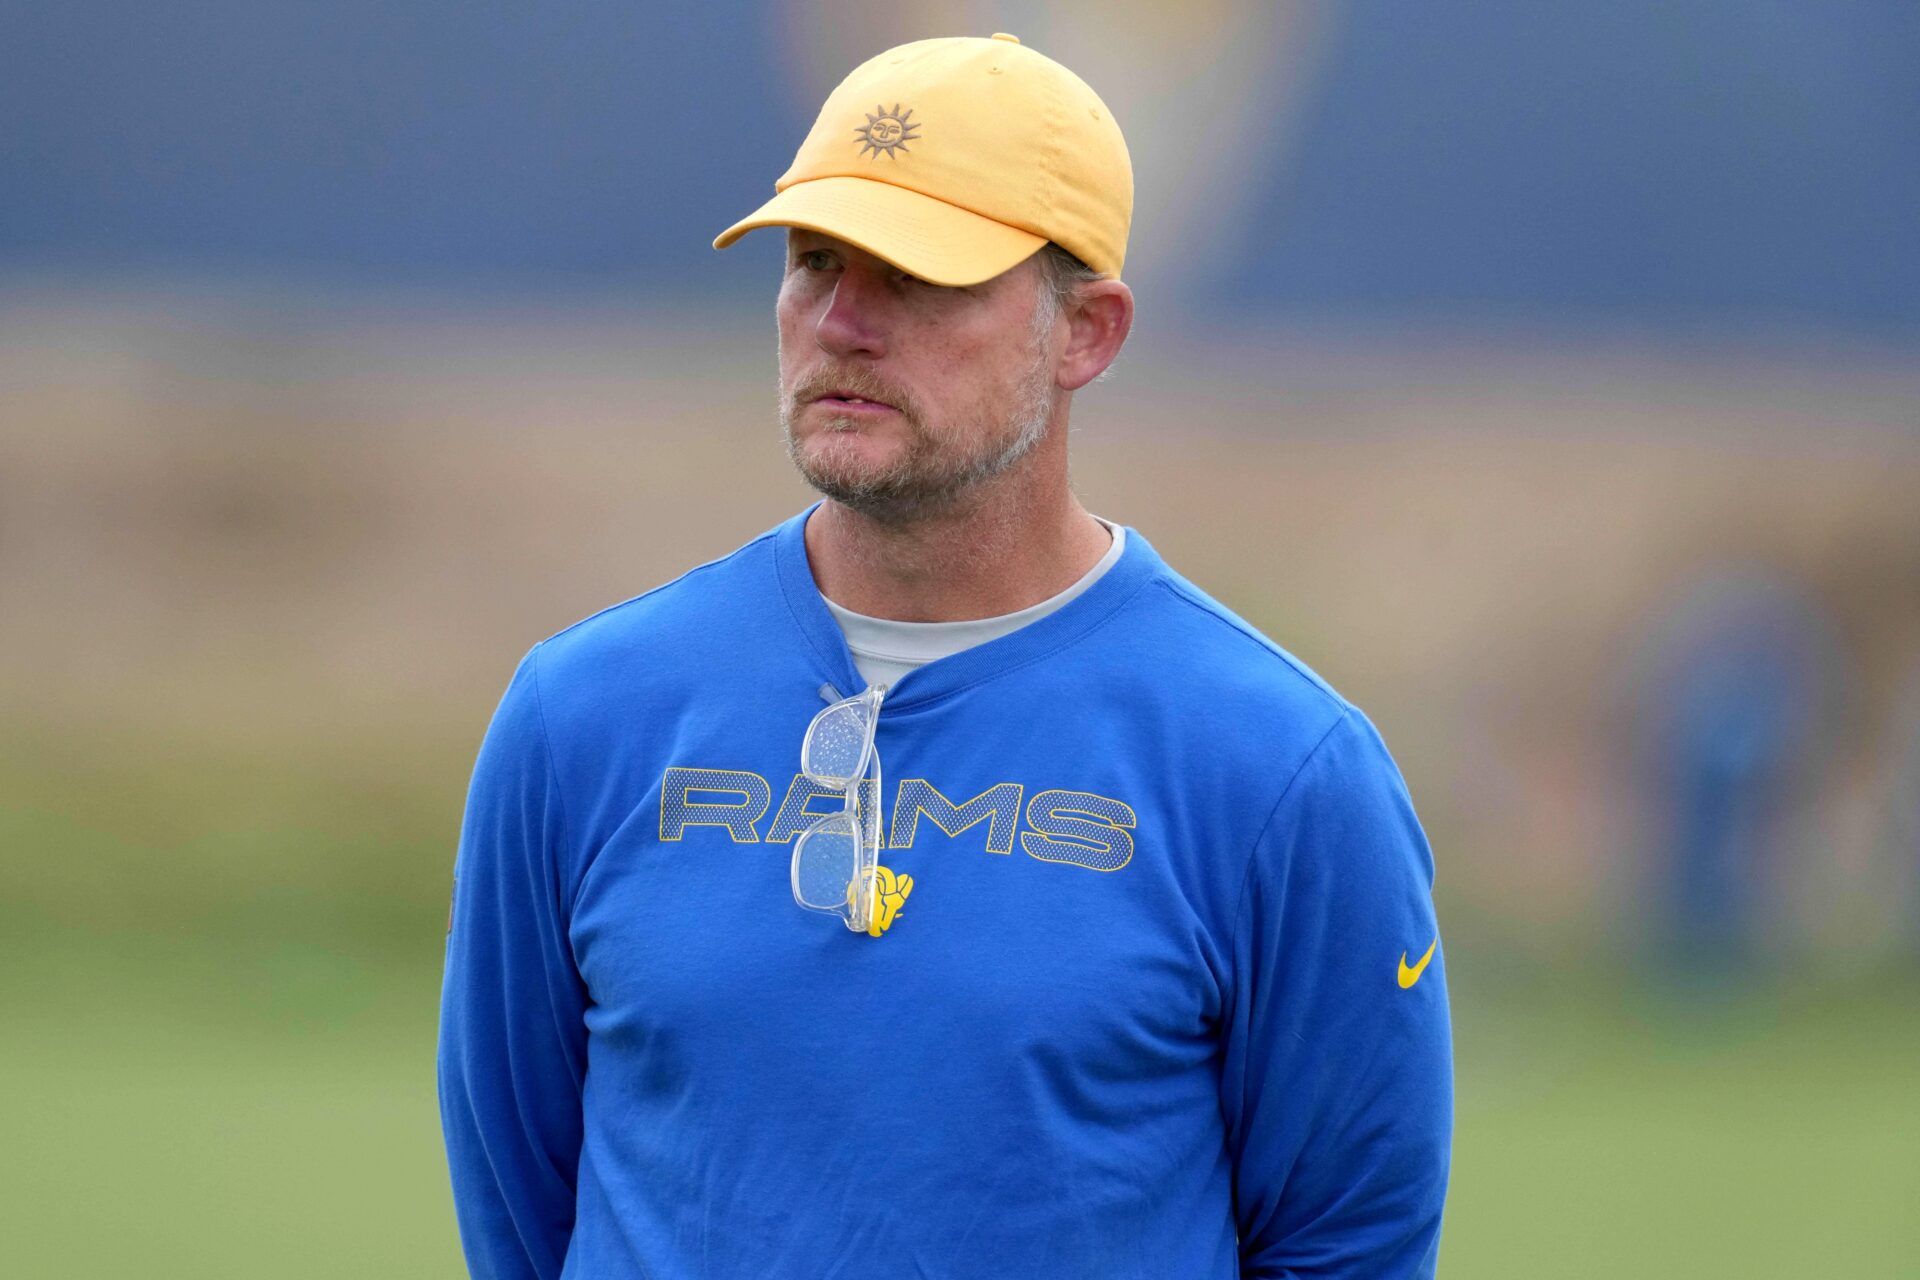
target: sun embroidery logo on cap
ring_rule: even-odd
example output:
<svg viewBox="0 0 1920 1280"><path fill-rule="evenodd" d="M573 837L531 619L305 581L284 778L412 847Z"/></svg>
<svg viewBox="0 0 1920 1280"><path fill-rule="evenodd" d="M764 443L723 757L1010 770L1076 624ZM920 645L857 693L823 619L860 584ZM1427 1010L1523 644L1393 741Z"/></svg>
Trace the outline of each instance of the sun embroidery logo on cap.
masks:
<svg viewBox="0 0 1920 1280"><path fill-rule="evenodd" d="M897 102L890 111L877 103L875 112L867 114L867 124L852 131L861 139L859 154L864 156L871 152L874 156L884 155L892 159L896 151L911 151L905 144L918 138L919 123L908 123L913 109L902 110Z"/></svg>

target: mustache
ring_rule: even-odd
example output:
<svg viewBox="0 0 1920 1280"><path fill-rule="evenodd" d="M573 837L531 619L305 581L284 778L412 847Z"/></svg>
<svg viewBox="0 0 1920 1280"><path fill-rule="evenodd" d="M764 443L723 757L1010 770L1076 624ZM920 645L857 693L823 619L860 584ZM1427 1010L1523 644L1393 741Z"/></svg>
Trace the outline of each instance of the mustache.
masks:
<svg viewBox="0 0 1920 1280"><path fill-rule="evenodd" d="M919 419L918 407L908 393L874 374L868 369L856 366L845 368L823 368L808 374L797 383L790 394L794 407L830 393L843 393L892 406L910 419Z"/></svg>

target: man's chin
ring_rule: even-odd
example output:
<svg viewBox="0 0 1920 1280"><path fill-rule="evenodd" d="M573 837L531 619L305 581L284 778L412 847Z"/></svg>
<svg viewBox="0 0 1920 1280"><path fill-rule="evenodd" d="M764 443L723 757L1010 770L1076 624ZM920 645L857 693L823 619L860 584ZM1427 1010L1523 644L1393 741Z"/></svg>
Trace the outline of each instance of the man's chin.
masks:
<svg viewBox="0 0 1920 1280"><path fill-rule="evenodd" d="M823 465L816 461L797 460L800 473L809 485L824 496L861 509L873 503L889 503L901 497L912 486L902 484L902 477L886 470L830 464Z"/></svg>
<svg viewBox="0 0 1920 1280"><path fill-rule="evenodd" d="M883 522L895 522L942 508L953 496L942 487L928 484L925 478L883 468L848 465L845 459L824 459L798 454L793 459L804 480L819 494L845 507Z"/></svg>
<svg viewBox="0 0 1920 1280"><path fill-rule="evenodd" d="M789 452L795 464L814 487L844 489L886 488L899 480L903 452L898 442L878 439L865 431L814 431L797 440L790 438Z"/></svg>

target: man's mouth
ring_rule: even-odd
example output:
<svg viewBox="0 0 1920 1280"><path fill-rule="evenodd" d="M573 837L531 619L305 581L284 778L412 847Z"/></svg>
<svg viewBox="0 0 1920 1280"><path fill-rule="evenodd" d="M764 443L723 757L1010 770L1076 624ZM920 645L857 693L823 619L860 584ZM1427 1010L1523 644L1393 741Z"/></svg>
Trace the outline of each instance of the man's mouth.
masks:
<svg viewBox="0 0 1920 1280"><path fill-rule="evenodd" d="M828 392L814 398L813 403L820 404L836 410L844 410L893 411L896 407L889 403L868 397L864 397L845 392Z"/></svg>

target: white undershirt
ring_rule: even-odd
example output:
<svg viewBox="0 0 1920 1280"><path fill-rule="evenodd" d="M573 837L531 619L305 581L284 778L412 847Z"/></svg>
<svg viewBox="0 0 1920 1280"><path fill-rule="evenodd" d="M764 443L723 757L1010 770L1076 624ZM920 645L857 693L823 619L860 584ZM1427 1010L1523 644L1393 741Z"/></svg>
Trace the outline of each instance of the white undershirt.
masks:
<svg viewBox="0 0 1920 1280"><path fill-rule="evenodd" d="M1125 528L1096 516L1112 535L1112 543L1101 559L1073 584L1052 597L1015 612L983 619L946 622L910 622L878 618L856 613L822 597L845 636L858 673L870 685L895 683L901 676L921 665L1011 633L1061 608L1091 587L1121 557Z"/></svg>

